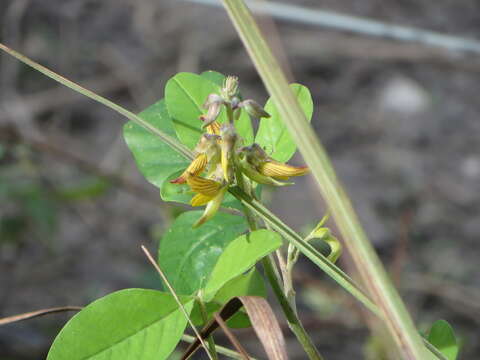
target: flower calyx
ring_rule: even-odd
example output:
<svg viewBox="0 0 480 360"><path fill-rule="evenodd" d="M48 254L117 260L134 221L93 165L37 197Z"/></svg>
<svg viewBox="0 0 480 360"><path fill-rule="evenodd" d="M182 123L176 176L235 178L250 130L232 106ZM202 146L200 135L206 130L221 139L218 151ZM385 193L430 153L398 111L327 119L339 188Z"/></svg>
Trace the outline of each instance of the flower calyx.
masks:
<svg viewBox="0 0 480 360"><path fill-rule="evenodd" d="M251 99L247 99L247 100L242 101L238 104L238 108L242 108L245 109L248 114L254 118L258 119L263 118L269 118L272 116L267 112L265 111L263 107L262 107L255 101Z"/></svg>

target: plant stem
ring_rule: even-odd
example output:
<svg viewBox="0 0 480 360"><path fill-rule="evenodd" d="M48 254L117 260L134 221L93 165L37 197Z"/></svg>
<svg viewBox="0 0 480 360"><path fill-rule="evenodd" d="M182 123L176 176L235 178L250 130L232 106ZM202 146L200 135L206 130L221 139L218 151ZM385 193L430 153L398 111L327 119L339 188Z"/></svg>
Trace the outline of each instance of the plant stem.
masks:
<svg viewBox="0 0 480 360"><path fill-rule="evenodd" d="M296 312L287 298L281 285L281 280L276 269L275 264L271 259L270 254L262 259L262 264L270 284L281 306L290 328L297 338L310 360L324 360L304 328ZM244 209L251 231L257 230L257 222L249 207L244 205ZM243 178L243 174L241 173L236 175L243 179L237 182L240 186L244 186Z"/></svg>
<svg viewBox="0 0 480 360"><path fill-rule="evenodd" d="M233 359L243 360L244 359L241 354L230 349L217 345L215 345L215 350L216 348L217 353L227 356ZM189 342L187 343L192 343L196 341L197 340L195 337L185 334L183 335L182 336L182 341ZM255 358L251 357L249 358L252 360L256 360Z"/></svg>
<svg viewBox="0 0 480 360"><path fill-rule="evenodd" d="M295 246L306 256L353 296L377 316L384 317L379 309L359 287L345 273L312 247L304 242L303 239L260 203L246 194L240 188L230 188L229 191L240 201L268 223L286 239ZM70 88L116 111L122 115L144 127L148 131L157 136L186 158L193 159L193 153L186 147L154 127L144 121L134 114L118 105L113 103L89 90L85 89L65 78L0 43L0 49L61 84ZM438 359L447 360L436 348L425 339L422 340L427 347Z"/></svg>
<svg viewBox="0 0 480 360"><path fill-rule="evenodd" d="M107 99L73 82L43 66L33 61L12 49L11 49L0 42L0 49L2 50L38 71L69 88L90 98L106 106L120 114L147 130L161 138L164 142L188 159L193 159L193 155L189 149L165 133L150 124L135 114Z"/></svg>
<svg viewBox="0 0 480 360"><path fill-rule="evenodd" d="M288 299L287 299L275 273L274 265L270 257L267 256L262 259L262 263L268 280L281 306L287 320L290 328L295 335L310 359L321 360L323 359L313 342L304 328L294 309L292 308Z"/></svg>
<svg viewBox="0 0 480 360"><path fill-rule="evenodd" d="M215 341L214 340L213 335L210 335L207 340L211 355L212 355L213 359L214 360L218 360L218 355L216 349ZM200 296L196 298L199 305L201 315L203 320L205 324L208 322L208 316L205 305L202 300Z"/></svg>
<svg viewBox="0 0 480 360"><path fill-rule="evenodd" d="M337 179L335 172L327 155L316 136L288 85L286 78L267 44L250 12L242 0L223 0L224 5L233 23L261 77L291 135L311 170L343 236L362 278L383 314L383 318L400 351L406 359L415 359L422 360L430 358L409 314L399 295L389 279L387 274L359 222L355 212L348 197Z"/></svg>

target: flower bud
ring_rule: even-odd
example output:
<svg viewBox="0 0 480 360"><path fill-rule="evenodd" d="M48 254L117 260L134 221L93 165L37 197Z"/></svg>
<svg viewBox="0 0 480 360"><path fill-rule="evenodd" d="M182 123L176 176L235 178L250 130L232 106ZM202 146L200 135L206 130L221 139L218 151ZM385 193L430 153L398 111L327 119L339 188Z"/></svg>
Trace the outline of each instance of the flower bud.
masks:
<svg viewBox="0 0 480 360"><path fill-rule="evenodd" d="M211 124L216 120L220 113L222 104L217 102L213 102L208 106L208 110L206 115L202 115L198 118L204 122L203 129Z"/></svg>
<svg viewBox="0 0 480 360"><path fill-rule="evenodd" d="M224 82L223 86L221 90L221 94L224 100L227 101L231 101L234 96L237 95L238 89L238 77L234 76L227 76Z"/></svg>
<svg viewBox="0 0 480 360"><path fill-rule="evenodd" d="M220 95L213 93L211 94L209 94L203 105L204 110L205 109L208 109L211 105L216 103L221 104L223 104L224 100L223 99Z"/></svg>
<svg viewBox="0 0 480 360"><path fill-rule="evenodd" d="M241 102L238 106L245 109L249 115L255 118L269 118L271 117L269 113L268 113L256 102L253 100L249 99Z"/></svg>

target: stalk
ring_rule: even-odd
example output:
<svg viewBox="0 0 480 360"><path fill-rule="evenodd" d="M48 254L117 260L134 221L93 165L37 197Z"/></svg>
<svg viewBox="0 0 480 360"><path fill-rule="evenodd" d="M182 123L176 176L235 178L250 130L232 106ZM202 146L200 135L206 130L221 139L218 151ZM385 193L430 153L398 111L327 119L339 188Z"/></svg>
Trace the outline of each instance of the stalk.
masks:
<svg viewBox="0 0 480 360"><path fill-rule="evenodd" d="M329 276L377 316L384 317L379 309L361 289L345 273L307 243L293 230L285 224L268 209L260 203L238 188L231 188L229 191L239 200L258 216L268 223L288 241L295 246L306 256L319 267ZM135 122L157 136L169 145L179 153L189 159L193 159L193 154L190 150L180 143L149 124L131 112L91 91L69 80L0 43L0 50L2 50L57 82L110 108L129 119ZM423 339L425 345L438 359L447 360L445 356L439 352L436 348L425 339Z"/></svg>
<svg viewBox="0 0 480 360"><path fill-rule="evenodd" d="M323 360L323 358L306 331L298 317L296 312L287 298L282 287L278 274L276 272L275 263L271 260L270 256L265 256L262 260L262 264L264 268L267 278L287 320L289 327L297 338L304 350L310 360ZM258 229L257 222L255 216L247 205L244 204L244 211L249 224L250 230L254 231ZM236 179L240 186L244 186L243 177L242 173L238 172L236 176L243 180Z"/></svg>
<svg viewBox="0 0 480 360"><path fill-rule="evenodd" d="M379 308L389 331L404 358L421 360L428 359L432 356L427 351L404 304L389 278L373 247L369 241L360 223L349 199L338 180L328 156L305 117L299 105L289 87L285 76L267 44L250 12L242 0L223 0L223 4L247 50L291 135L311 170L343 237L362 279Z"/></svg>

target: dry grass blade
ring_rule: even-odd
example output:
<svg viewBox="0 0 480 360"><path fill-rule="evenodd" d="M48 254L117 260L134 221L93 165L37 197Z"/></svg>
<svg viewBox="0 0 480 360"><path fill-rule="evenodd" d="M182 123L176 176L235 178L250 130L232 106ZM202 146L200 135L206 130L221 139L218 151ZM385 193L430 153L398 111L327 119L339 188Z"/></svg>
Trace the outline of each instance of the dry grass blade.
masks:
<svg viewBox="0 0 480 360"><path fill-rule="evenodd" d="M263 297L249 296L242 296L240 298L248 314L253 327L263 346L267 355L270 360L287 360L288 358L286 351L286 344L279 324L273 311L267 301Z"/></svg>
<svg viewBox="0 0 480 360"><path fill-rule="evenodd" d="M58 307L38 310L8 317L0 319L0 326L24 320L26 320L45 315L55 313L70 311L80 311L83 307L73 306L67 306L63 307Z"/></svg>
<svg viewBox="0 0 480 360"><path fill-rule="evenodd" d="M200 335L195 342L190 345L184 353L181 360L185 360L191 357L198 349L201 344L200 341L207 338L217 329L219 325L215 319L213 319L201 330ZM242 303L239 298L235 297L228 302L219 312L219 316L225 321L231 317L242 307Z"/></svg>
<svg viewBox="0 0 480 360"><path fill-rule="evenodd" d="M215 319L226 335L230 341L237 351L241 354L241 358L245 360L250 360L251 358L250 357L239 341L235 336L230 330L224 321L218 313L215 313L214 316Z"/></svg>
<svg viewBox="0 0 480 360"><path fill-rule="evenodd" d="M270 360L287 360L286 344L279 324L269 304L264 298L255 296L243 296L233 298L221 309L218 315L224 322L231 317L244 305L253 327L263 346L267 355ZM215 318L201 330L201 337L204 339L213 333L220 325ZM180 360L185 360L192 356L199 347L200 343L198 340L189 346Z"/></svg>
<svg viewBox="0 0 480 360"><path fill-rule="evenodd" d="M187 320L194 331L200 344L202 345L207 353L208 357L212 360L214 358L210 352L210 350L202 337L193 323L189 315L186 311L183 305L175 291L165 275L159 266L155 261L150 253L146 247L142 245L141 247L143 251L162 279L167 286L170 292L176 301Z"/></svg>

